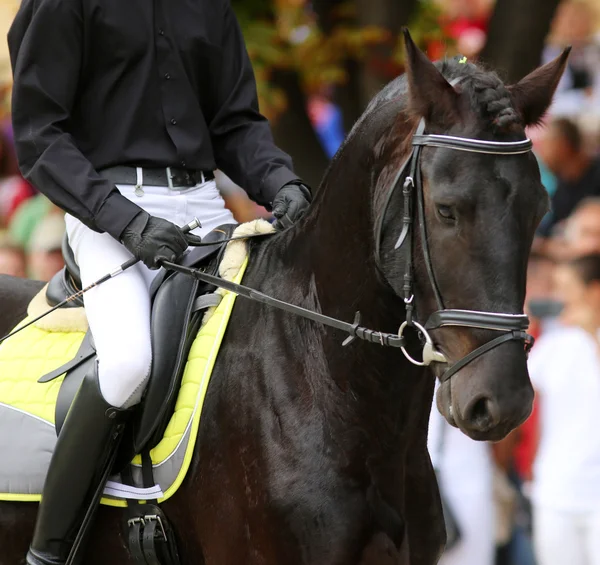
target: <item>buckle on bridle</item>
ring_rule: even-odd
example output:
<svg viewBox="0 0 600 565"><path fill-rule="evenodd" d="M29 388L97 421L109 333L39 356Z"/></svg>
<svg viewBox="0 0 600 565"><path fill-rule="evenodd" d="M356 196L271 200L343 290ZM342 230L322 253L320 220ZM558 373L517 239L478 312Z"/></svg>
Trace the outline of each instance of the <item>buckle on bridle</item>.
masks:
<svg viewBox="0 0 600 565"><path fill-rule="evenodd" d="M407 360L417 366L428 366L432 363L448 363L448 361L444 355L436 349L432 339L426 329L413 319L410 325L408 321L403 322L398 331L398 334L402 339L404 331L407 327L412 326L419 330L425 341L422 354L423 358L422 362L413 359L404 346L400 347Z"/></svg>

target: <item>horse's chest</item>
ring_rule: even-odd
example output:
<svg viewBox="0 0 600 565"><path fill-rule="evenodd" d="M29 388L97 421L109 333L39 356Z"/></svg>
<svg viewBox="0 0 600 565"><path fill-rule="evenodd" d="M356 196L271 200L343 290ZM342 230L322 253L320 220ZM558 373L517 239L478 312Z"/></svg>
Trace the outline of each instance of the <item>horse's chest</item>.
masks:
<svg viewBox="0 0 600 565"><path fill-rule="evenodd" d="M274 508L279 524L284 524L288 535L294 540L296 560L292 562L303 565L376 565L383 565L378 559L383 555L400 555L394 543L386 533L381 531L368 494L357 486L350 484L332 471L321 468L309 473L281 473L273 484ZM401 561L395 558L389 564L407 565L408 561Z"/></svg>

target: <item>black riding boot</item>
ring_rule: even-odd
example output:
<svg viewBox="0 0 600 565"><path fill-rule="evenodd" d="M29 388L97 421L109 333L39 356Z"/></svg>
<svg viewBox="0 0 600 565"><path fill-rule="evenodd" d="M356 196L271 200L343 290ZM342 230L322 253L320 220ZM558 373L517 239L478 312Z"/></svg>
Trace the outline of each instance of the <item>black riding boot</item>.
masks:
<svg viewBox="0 0 600 565"><path fill-rule="evenodd" d="M103 476L119 441L128 410L115 408L107 403L101 395L96 368L83 381L75 397L59 435L49 468L38 513L33 540L27 556L27 565L62 565L66 562L87 509L97 490L103 487Z"/></svg>

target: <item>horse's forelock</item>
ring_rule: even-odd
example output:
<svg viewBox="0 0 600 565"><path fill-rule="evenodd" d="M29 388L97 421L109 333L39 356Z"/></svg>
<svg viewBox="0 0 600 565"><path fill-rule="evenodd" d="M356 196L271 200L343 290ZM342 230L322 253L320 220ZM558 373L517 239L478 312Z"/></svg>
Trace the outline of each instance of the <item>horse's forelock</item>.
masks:
<svg viewBox="0 0 600 565"><path fill-rule="evenodd" d="M437 64L438 68L447 80L460 79L459 87L469 99L471 111L483 122L484 127L494 133L509 133L523 126L520 116L514 107L512 99L508 90L498 75L494 72L486 69L480 65L459 63L456 59L441 62Z"/></svg>

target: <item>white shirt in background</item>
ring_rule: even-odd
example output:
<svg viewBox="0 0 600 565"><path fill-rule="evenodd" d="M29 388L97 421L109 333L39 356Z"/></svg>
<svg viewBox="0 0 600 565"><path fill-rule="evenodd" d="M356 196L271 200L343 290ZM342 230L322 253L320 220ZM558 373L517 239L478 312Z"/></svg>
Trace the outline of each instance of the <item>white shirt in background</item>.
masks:
<svg viewBox="0 0 600 565"><path fill-rule="evenodd" d="M532 499L536 504L563 510L584 511L600 508L600 358L597 344L590 335L580 328L560 326L553 326L538 339L530 354L529 369L532 382L538 396L539 408L540 441L533 470Z"/></svg>
<svg viewBox="0 0 600 565"><path fill-rule="evenodd" d="M431 413L429 427L428 448L434 467L439 470L438 476L445 496L457 520L461 533L461 539L456 546L445 552L438 565L493 565L495 552L495 513L493 501L492 472L492 459L488 443L471 440L459 430L450 426L438 411L434 401ZM440 452L440 438L443 433L443 444Z"/></svg>

